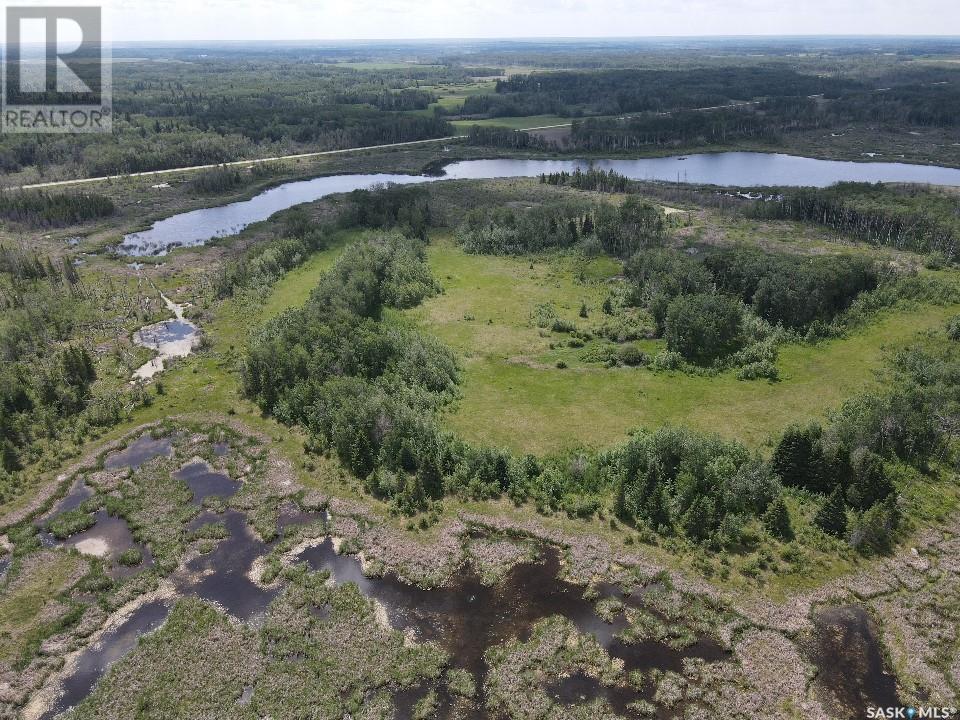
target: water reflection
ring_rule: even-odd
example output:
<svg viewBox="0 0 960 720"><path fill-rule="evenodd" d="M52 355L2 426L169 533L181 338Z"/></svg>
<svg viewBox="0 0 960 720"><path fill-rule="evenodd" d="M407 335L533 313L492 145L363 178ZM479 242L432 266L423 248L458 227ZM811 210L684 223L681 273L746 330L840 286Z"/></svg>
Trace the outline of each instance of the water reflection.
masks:
<svg viewBox="0 0 960 720"><path fill-rule="evenodd" d="M165 620L171 609L169 603L162 601L154 601L143 605L132 613L125 621L116 628L106 633L97 643L83 651L78 657L75 670L68 675L63 682L60 694L54 704L41 716L41 720L50 720L74 706L87 696L112 663L123 657L135 647L140 637L158 628Z"/></svg>
<svg viewBox="0 0 960 720"><path fill-rule="evenodd" d="M960 169L901 163L856 162L823 160L779 154L740 152L727 152L658 158L593 160L536 160L514 159L468 160L446 165L443 176L388 174L359 174L330 176L286 183L263 192L248 200L179 214L157 222L148 230L126 235L118 250L130 256L162 255L174 248L202 245L212 239L237 233L251 223L264 220L274 213L301 203L314 201L332 194L370 188L379 184L419 184L445 179L482 179L504 177L536 177L542 174L594 167L605 170L613 170L632 179L747 187L758 186L826 186L842 181L879 182L910 182L960 186Z"/></svg>
<svg viewBox="0 0 960 720"><path fill-rule="evenodd" d="M107 457L104 463L106 469L111 470L126 467L136 469L153 458L162 456L169 457L173 454L172 446L169 438L154 438L150 435L146 434L133 442L124 449Z"/></svg>
<svg viewBox="0 0 960 720"><path fill-rule="evenodd" d="M815 629L809 653L818 670L816 684L836 718L850 719L865 717L868 707L900 707L895 677L887 672L878 632L874 621L864 608L854 605L820 609L812 617Z"/></svg>

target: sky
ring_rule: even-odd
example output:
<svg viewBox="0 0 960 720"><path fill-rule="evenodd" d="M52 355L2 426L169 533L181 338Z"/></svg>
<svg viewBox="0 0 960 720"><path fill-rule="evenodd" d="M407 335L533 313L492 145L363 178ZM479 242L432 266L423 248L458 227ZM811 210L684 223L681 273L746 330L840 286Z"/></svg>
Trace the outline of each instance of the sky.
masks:
<svg viewBox="0 0 960 720"><path fill-rule="evenodd" d="M110 17L110 33L115 41L202 41L362 39L703 36L720 35L960 35L960 0L458 0L103 0ZM38 1L19 0L25 4L74 4L70 0ZM95 4L89 0L77 4Z"/></svg>

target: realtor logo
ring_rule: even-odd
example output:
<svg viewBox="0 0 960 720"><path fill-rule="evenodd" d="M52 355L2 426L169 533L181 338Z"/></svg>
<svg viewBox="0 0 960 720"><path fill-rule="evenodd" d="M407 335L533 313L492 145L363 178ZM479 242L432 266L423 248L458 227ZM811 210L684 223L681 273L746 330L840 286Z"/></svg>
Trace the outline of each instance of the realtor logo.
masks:
<svg viewBox="0 0 960 720"><path fill-rule="evenodd" d="M96 6L7 6L6 11L5 53L3 67L3 91L0 127L3 132L48 133L110 132L111 126L111 67L108 44L104 42L101 8Z"/></svg>

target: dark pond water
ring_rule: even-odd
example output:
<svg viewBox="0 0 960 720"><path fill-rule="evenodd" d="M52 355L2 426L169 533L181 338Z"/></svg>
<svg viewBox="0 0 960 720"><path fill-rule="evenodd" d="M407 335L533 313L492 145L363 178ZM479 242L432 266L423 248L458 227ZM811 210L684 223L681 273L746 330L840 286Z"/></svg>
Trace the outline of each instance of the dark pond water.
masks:
<svg viewBox="0 0 960 720"><path fill-rule="evenodd" d="M279 590L262 590L247 578L247 572L254 560L267 552L270 548L254 536L247 523L245 515L235 510L221 514L205 512L197 516L187 528L191 530L208 523L223 522L230 536L219 542L214 550L191 561L175 573L172 579L177 590L184 595L193 595L213 603L242 620L247 620L257 613L264 611ZM112 664L134 648L139 637L161 626L170 611L172 601L156 601L141 606L115 630L108 633L94 646L81 652L76 670L65 678L61 687L62 693L52 707L42 716L42 720L49 720L77 704L87 696ZM142 564L134 567L126 567L113 563L108 574L117 579L136 572L153 562L148 548L135 544L125 521L100 511L96 514L97 524L88 530L68 538L63 544L76 547L92 539L106 541L111 549L109 555L112 559L125 549L136 546L145 554ZM57 544L49 535L45 535L52 544Z"/></svg>
<svg viewBox="0 0 960 720"><path fill-rule="evenodd" d="M514 638L527 640L536 621L555 615L566 617L583 633L591 633L612 657L622 659L626 671L655 669L681 672L685 658L698 658L711 662L727 660L728 652L713 638L703 637L682 651L657 642L624 643L616 636L628 626L622 612L609 624L597 615L595 602L584 597L584 588L557 577L562 567L558 550L544 546L537 561L514 566L496 586L485 585L471 567L461 568L449 586L428 590L404 583L393 574L380 578L365 577L357 557L337 554L328 538L297 556L316 570L329 570L336 584L355 582L364 594L382 605L395 629L412 632L419 641L435 641L451 654L453 665L471 672L478 690L475 699L455 701L442 684L425 683L395 694L396 718L409 718L417 701L434 689L440 702L439 717L485 718L483 685L487 670L483 655L488 648ZM873 621L860 607L824 609L815 616L816 631L807 652L819 669L817 686L837 717L861 717L867 705L898 706L895 678L886 673ZM240 620L249 620L265 611L280 589L262 589L247 577L254 562L273 547L255 537L244 513L231 509L224 512L203 511L187 526L190 531L209 523L223 523L228 535L209 552L191 559L170 577L179 593L211 601ZM133 649L139 636L161 625L169 610L167 602L144 605L100 643L82 653L78 670L65 681L63 694L46 719L83 700L111 663ZM651 682L641 691L607 687L581 671L552 682L545 688L558 704L577 705L602 697L616 711L629 717L634 715L627 705L640 699L651 701L655 689ZM236 491L237 484L203 463L190 463L176 474L193 488L196 503L211 495L226 496ZM70 545L97 539L107 541L112 555L133 544L126 523L100 512L96 526L65 541ZM169 441L155 441L146 436L112 457L114 466L139 463L170 451ZM614 584L597 587L600 597L617 597L626 605L651 611L646 587L627 593ZM282 532L293 525L327 520L326 512L302 511L289 502L282 509L277 527ZM656 718L672 717L679 709L658 708Z"/></svg>
<svg viewBox="0 0 960 720"><path fill-rule="evenodd" d="M170 609L170 604L160 601L145 604L132 613L120 626L104 635L100 642L80 654L76 670L65 679L62 686L62 693L50 709L41 716L41 720L50 720L78 703L89 695L96 683L104 674L110 665L131 651L136 645L140 637L158 628L165 621Z"/></svg>
<svg viewBox="0 0 960 720"><path fill-rule="evenodd" d="M653 668L681 670L684 657L697 657L712 661L725 659L727 653L717 642L705 638L683 651L653 642L628 645L614 637L627 626L622 614L614 623L607 623L598 616L593 602L584 598L584 588L559 579L560 559L556 549L546 547L539 562L516 565L496 586L485 585L471 568L463 568L448 586L427 590L403 582L394 576L371 578L364 576L356 557L336 554L329 539L298 556L316 570L329 569L336 583L355 582L365 594L382 604L396 629L412 630L420 641L435 641L450 653L453 665L468 670L475 679L479 693L469 717L484 717L482 687L486 671L483 655L488 648L513 638L528 639L533 625L539 620L555 615L565 616L582 632L594 635L611 656L623 659L627 671ZM423 694L410 689L400 695L399 709L411 705ZM641 697L639 693L612 691L610 697L621 695L631 702Z"/></svg>
<svg viewBox="0 0 960 720"><path fill-rule="evenodd" d="M145 568L153 566L154 562L150 548L135 541L127 523L124 519L108 514L103 508L94 514L95 524L88 529L70 536L61 541L45 530L39 532L40 543L45 547L63 547L75 549L85 554L103 558L107 575L115 580L131 576ZM140 561L135 564L122 564L119 557L129 549L137 549L140 554Z"/></svg>
<svg viewBox="0 0 960 720"><path fill-rule="evenodd" d="M170 457L172 453L172 448L169 438L155 439L148 434L141 437L122 450L107 457L104 464L106 469L114 469L125 467L136 469L148 461L156 457L163 456Z"/></svg>
<svg viewBox="0 0 960 720"><path fill-rule="evenodd" d="M614 711L622 715L631 716L634 712L627 706L637 700L637 694L628 688L612 687L603 685L595 678L581 672L577 672L547 686L547 693L558 702L565 705L579 704L591 701L599 697L603 697Z"/></svg>
<svg viewBox="0 0 960 720"><path fill-rule="evenodd" d="M78 478L71 487L66 496L55 504L50 513L51 516L58 515L64 512L75 509L87 499L93 495L93 490L85 484L81 478Z"/></svg>
<svg viewBox="0 0 960 720"><path fill-rule="evenodd" d="M900 707L895 677L887 671L876 625L866 609L855 605L821 609L813 615L815 630L810 649L810 656L818 671L816 682L817 688L826 701L832 716L846 720L866 717L868 707Z"/></svg>
<svg viewBox="0 0 960 720"><path fill-rule="evenodd" d="M541 174L594 167L617 172L633 179L709 184L743 187L758 186L827 186L840 181L891 182L911 182L960 186L960 169L904 163L829 161L780 154L731 152L659 158L603 160L539 160L507 159L462 161L446 166L443 177L394 174L361 174L329 176L287 183L268 190L248 200L179 214L155 223L149 230L125 235L119 251L130 256L161 255L176 247L201 245L215 238L235 234L253 222L264 220L274 213L300 203L314 201L328 195L369 188L382 183L415 184L447 179L481 179L503 177L535 177Z"/></svg>
<svg viewBox="0 0 960 720"><path fill-rule="evenodd" d="M245 515L235 510L229 510L224 513L205 512L195 518L189 526L191 530L208 523L223 522L230 536L218 542L214 550L190 561L174 574L173 581L179 591L214 603L238 618L245 620L264 611L278 593L276 589L262 589L248 578L248 573L254 561L268 552L270 548L256 537L249 526Z"/></svg>
<svg viewBox="0 0 960 720"><path fill-rule="evenodd" d="M225 498L231 496L237 491L239 484L226 474L213 471L206 462L194 462L188 464L175 473L175 477L187 483L193 493L193 503L202 504L204 498L214 496Z"/></svg>

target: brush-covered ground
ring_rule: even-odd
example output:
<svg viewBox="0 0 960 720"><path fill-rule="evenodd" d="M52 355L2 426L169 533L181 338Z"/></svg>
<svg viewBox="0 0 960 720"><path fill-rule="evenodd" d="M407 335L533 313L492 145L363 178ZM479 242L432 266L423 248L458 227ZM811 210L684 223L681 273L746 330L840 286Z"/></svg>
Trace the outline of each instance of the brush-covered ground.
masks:
<svg viewBox="0 0 960 720"><path fill-rule="evenodd" d="M825 602L863 602L874 613L903 698L956 700L959 685L955 603L958 490L953 473L944 466L923 474L905 468L896 487L910 516L899 546L887 557L868 558L811 530L811 505L803 494L786 496L797 536L789 540L762 535L742 551L713 552L678 538L638 532L613 520L610 504L584 520L559 512L540 515L531 504L450 496L415 518L395 514L388 503L372 497L333 457L307 452L304 430L278 423L242 394L240 365L251 337L265 322L303 304L347 247L362 240L366 231L344 229L274 282L219 299L210 291L220 266L270 234L278 222L261 224L215 248L180 251L137 270L104 255L89 255L78 268L89 296L108 291L126 302L122 323L97 329L98 389L121 392L144 353L126 339L135 326L161 317L158 291L192 306L188 312L205 333L203 346L141 390L147 398L126 404L115 422L44 458L23 489L1 507L11 564L0 584L0 661L13 674L0 678L0 694L14 716L30 698L24 687L41 687L64 655L81 649L108 620L91 593L114 598L106 611L163 584L154 574L149 587L107 583L100 562L66 548L46 548L17 532L49 509L71 483L62 463L83 453L96 470L105 442L131 438L143 425L176 417L202 423L229 422L254 437L252 457L278 459L302 507L328 506L348 549L417 580L450 566L464 521L547 541L565 550L565 574L584 584L618 577L620 565L642 570L643 582L658 588L657 572L667 572L684 592L716 594L725 615L680 616L719 637L735 659L726 663L694 663L646 677L625 676L589 638L559 619L540 623L529 638L505 643L489 652L486 703L509 717L533 717L515 698L532 696L544 716L608 717L606 707L565 706L550 689L568 675L584 674L608 689L643 685L655 706L710 714L723 708L754 717L848 717L847 700L816 684L806 649L814 634L811 609ZM895 350L920 340L935 347L960 305L901 300L836 339L788 342L778 349L778 380L739 380L732 369L709 375L608 362L610 352L628 344L651 358L662 351L664 340L643 338L619 344L604 338L603 327L628 320L620 307L606 312L603 303L627 283L619 260L569 251L508 256L468 254L456 241L454 229L464 209L477 200L534 204L578 193L523 180L458 183L437 190L446 227L430 230L425 259L443 291L411 310L387 310L384 321L428 333L452 349L462 372L459 396L442 416L443 426L476 443L547 457L583 448L610 448L636 429L682 425L734 439L767 457L776 438L792 423L826 418L849 397L884 382L883 361ZM278 697L296 697L304 708L320 704L333 716L390 717L394 692L427 686L415 699L413 717L428 717L451 697L472 698L476 689L429 644L411 645L376 619L376 606L344 589L330 590L319 579L290 571L286 587L260 626L251 627L192 597L178 605L162 630L140 644L77 712L78 718L123 715L285 716ZM859 253L953 283L955 269L925 270L921 256L858 244L814 226L785 221L757 221L718 209L650 198L680 211L668 215L670 244L703 252L720 245L745 244L814 257L837 252ZM370 672L340 695L318 697L309 690L319 682L342 683L334 667L345 658ZM169 557L168 570L215 545L217 535L185 537ZM170 659L190 657L201 667L223 652L232 660L216 672L183 674ZM230 468L253 486L271 473L252 462L253 471ZM315 204L309 211L319 219L336 211L334 202ZM654 634L663 628L628 612L631 622ZM557 319L591 335L584 341L553 324ZM151 516L137 520L138 537L150 538ZM109 233L134 229L132 214ZM357 627L357 643L344 640L342 630ZM173 686L185 687L183 705L169 693ZM274 498L260 510L279 512ZM385 642L391 655L376 655Z"/></svg>

